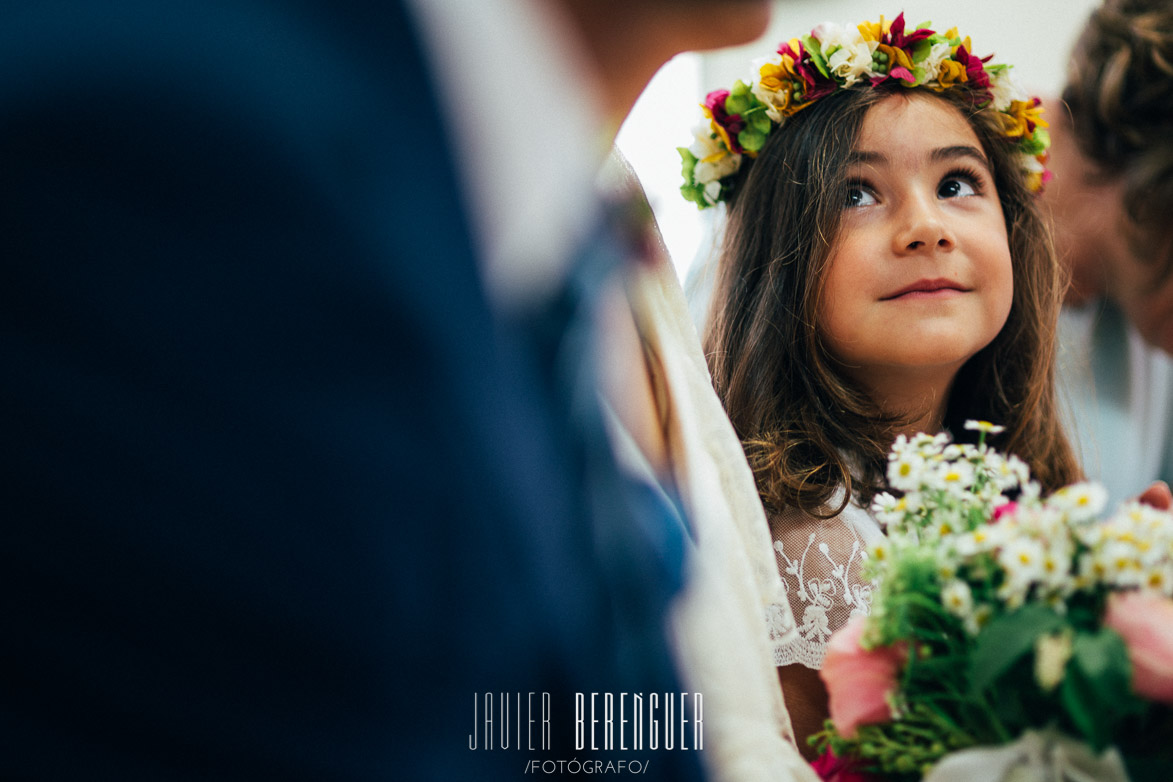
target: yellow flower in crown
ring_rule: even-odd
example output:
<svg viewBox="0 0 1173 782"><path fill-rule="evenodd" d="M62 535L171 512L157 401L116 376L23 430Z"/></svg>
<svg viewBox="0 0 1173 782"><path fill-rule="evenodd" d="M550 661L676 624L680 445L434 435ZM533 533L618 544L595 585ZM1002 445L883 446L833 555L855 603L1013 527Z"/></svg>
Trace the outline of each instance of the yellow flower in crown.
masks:
<svg viewBox="0 0 1173 782"><path fill-rule="evenodd" d="M725 201L741 168L754 158L772 132L801 110L839 90L886 89L924 87L937 92L960 89L969 92L974 106L999 112L1006 140L1016 145L1029 188L1036 190L1050 177L1044 165L1049 140L1038 100L1027 101L1010 79L1007 64L990 64L991 57L979 58L973 55L971 39L959 37L956 27L941 35L924 24L908 30L902 13L891 20L866 21L851 29L826 22L802 37L789 40L758 68L757 78L750 84L738 81L732 90L711 91L702 106L706 121L696 127L696 138L691 147L678 147L683 163L683 196L703 208Z"/></svg>
<svg viewBox="0 0 1173 782"><path fill-rule="evenodd" d="M795 69L795 62L794 51L801 51L799 41L793 39L780 49L780 62L776 64L768 62L762 65L759 70L760 82L763 88L772 91L779 91L796 86L796 82L801 83L801 78Z"/></svg>
<svg viewBox="0 0 1173 782"><path fill-rule="evenodd" d="M770 118L777 122L797 112L814 101L834 91L838 85L812 65L801 41L792 39L778 49L779 62L765 62L759 69L759 79L753 92L766 107Z"/></svg>
<svg viewBox="0 0 1173 782"><path fill-rule="evenodd" d="M1019 100L1013 101L1008 109L999 115L1003 126L1003 132L1007 137L1014 138L1028 137L1034 134L1036 127L1048 128L1049 124L1041 116L1043 110L1038 97L1030 100Z"/></svg>
<svg viewBox="0 0 1173 782"><path fill-rule="evenodd" d="M961 39L957 28L955 26L946 32L945 37L951 41L954 52L960 47L965 47L968 51L972 51L972 43L969 35Z"/></svg>
<svg viewBox="0 0 1173 782"><path fill-rule="evenodd" d="M770 93L771 99L767 100L767 104L780 116L789 116L798 110L795 93L801 94L799 87L793 80L792 66L793 62L791 58L784 58L784 62L779 65L767 63L760 68L760 83L763 91Z"/></svg>
<svg viewBox="0 0 1173 782"><path fill-rule="evenodd" d="M887 22L882 14L878 22L865 21L857 25L861 38L866 41L873 41L878 42L882 41L883 37L890 34L893 22L889 20ZM903 13L898 17L903 25Z"/></svg>
<svg viewBox="0 0 1173 782"><path fill-rule="evenodd" d="M961 84L967 81L967 71L965 65L955 60L944 60L938 73L937 82L932 88L937 91L942 91L950 88L957 84Z"/></svg>

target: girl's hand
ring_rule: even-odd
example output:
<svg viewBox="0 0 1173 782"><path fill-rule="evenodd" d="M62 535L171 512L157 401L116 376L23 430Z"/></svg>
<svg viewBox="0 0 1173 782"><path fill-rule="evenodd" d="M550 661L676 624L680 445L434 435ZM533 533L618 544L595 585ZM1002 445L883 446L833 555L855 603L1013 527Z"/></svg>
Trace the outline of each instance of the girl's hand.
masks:
<svg viewBox="0 0 1173 782"><path fill-rule="evenodd" d="M1169 510L1173 509L1173 495L1168 484L1163 481L1155 481L1140 495L1136 499L1141 503L1146 504L1159 510Z"/></svg>

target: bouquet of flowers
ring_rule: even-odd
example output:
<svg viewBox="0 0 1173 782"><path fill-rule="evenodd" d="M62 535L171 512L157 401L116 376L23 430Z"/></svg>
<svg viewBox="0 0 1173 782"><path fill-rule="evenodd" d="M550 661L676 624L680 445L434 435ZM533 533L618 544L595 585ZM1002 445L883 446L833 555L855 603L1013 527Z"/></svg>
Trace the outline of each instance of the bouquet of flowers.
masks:
<svg viewBox="0 0 1173 782"><path fill-rule="evenodd" d="M1123 780L1170 779L1173 743L1173 515L1133 501L1105 520L1098 519L1107 499L1102 487L1089 483L1072 485L1044 498L1022 460L997 453L985 441L1002 428L983 422L966 424L980 433L977 445L951 443L946 435L900 437L891 450L888 475L893 494L878 495L872 509L888 533L886 541L871 548L869 566L877 583L869 616L856 618L831 639L822 674L829 691L831 720L817 739L825 753L816 766L829 779L867 778L948 780L1051 779Z"/></svg>

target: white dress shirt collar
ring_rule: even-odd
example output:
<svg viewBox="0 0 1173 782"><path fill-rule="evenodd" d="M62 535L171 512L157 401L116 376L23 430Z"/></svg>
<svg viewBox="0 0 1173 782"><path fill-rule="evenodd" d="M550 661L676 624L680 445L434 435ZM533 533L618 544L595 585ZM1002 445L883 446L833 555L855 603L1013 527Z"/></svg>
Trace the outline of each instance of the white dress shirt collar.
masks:
<svg viewBox="0 0 1173 782"><path fill-rule="evenodd" d="M596 218L597 201L593 181L610 145L597 95L597 84L577 41L565 28L564 21L543 0L410 0L421 28L431 64L442 93L440 100L458 148L456 162L473 216L473 228L481 253L483 278L493 304L510 311L542 300L558 288L574 249Z"/></svg>

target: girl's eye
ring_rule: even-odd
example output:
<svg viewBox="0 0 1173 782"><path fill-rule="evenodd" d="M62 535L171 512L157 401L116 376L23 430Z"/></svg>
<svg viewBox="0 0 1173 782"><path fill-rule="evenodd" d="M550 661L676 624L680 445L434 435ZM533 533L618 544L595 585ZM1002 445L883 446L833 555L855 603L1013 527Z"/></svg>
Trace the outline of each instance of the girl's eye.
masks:
<svg viewBox="0 0 1173 782"><path fill-rule="evenodd" d="M979 195L981 191L977 178L967 174L949 174L939 185L937 193L938 197L945 199Z"/></svg>
<svg viewBox="0 0 1173 782"><path fill-rule="evenodd" d="M861 185L852 185L847 188L844 203L844 207L851 208L871 205L876 203L876 199L869 189Z"/></svg>

